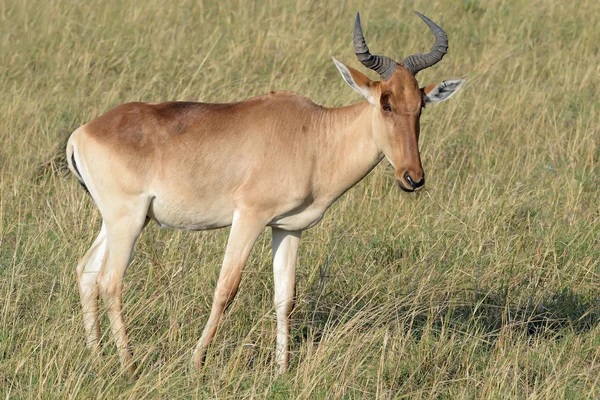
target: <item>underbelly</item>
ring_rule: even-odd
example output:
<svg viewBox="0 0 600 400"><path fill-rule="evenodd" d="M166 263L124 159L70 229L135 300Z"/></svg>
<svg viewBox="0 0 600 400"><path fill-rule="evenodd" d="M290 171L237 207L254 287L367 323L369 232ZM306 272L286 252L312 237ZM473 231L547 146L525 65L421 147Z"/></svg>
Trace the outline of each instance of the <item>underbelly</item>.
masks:
<svg viewBox="0 0 600 400"><path fill-rule="evenodd" d="M156 197L151 203L148 212L148 217L154 220L162 227L193 231L215 229L230 226L233 219L233 209L218 202L214 202L207 204L200 204L188 205L176 202L167 203Z"/></svg>
<svg viewBox="0 0 600 400"><path fill-rule="evenodd" d="M156 196L151 202L148 212L148 217L154 220L162 227L194 231L214 229L226 227L232 225L235 209L229 198L214 198L209 201L197 201L185 202L170 196ZM291 209L279 204L279 212L274 210L273 215L279 215L265 224L269 226L292 231L308 229L319 222L330 204L314 202L309 204L304 204ZM281 213L282 209L287 211Z"/></svg>

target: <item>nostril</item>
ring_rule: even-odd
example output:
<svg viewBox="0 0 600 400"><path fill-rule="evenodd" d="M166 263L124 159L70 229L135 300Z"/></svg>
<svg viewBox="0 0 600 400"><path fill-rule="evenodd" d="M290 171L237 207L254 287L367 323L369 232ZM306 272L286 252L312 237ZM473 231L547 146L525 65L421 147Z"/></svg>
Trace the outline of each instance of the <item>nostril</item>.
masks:
<svg viewBox="0 0 600 400"><path fill-rule="evenodd" d="M405 172L404 177L406 180L411 186L411 187L415 188L416 186L415 182L412 179L410 175L407 170L407 172Z"/></svg>
<svg viewBox="0 0 600 400"><path fill-rule="evenodd" d="M415 182L410 175L408 171L406 173L405 171L404 177L409 184L410 184L413 189L416 189L423 186L425 182L424 174L418 182Z"/></svg>
<svg viewBox="0 0 600 400"><path fill-rule="evenodd" d="M425 180L424 175L419 181L415 183L414 187L415 189L423 186L425 182Z"/></svg>

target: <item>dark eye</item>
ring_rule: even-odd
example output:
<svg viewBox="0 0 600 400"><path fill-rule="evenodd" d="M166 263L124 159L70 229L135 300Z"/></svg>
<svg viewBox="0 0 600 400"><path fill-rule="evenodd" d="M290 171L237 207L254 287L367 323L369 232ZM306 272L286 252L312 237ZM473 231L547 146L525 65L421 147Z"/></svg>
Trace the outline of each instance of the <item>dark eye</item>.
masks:
<svg viewBox="0 0 600 400"><path fill-rule="evenodd" d="M392 111L391 106L388 104L384 104L382 107L383 111L390 112Z"/></svg>

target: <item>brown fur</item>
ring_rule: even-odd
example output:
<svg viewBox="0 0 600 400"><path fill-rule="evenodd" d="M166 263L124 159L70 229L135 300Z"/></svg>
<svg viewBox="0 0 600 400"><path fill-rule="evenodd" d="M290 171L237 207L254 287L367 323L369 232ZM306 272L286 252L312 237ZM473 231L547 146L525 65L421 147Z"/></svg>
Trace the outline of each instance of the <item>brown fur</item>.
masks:
<svg viewBox="0 0 600 400"><path fill-rule="evenodd" d="M100 295L109 306L108 315L123 367L131 373L133 367L121 311L122 280L136 239L150 218L162 226L192 230L212 229L231 225L231 231L209 318L195 351L194 364L199 367L225 308L237 292L243 267L256 239L265 226L272 226L274 236L276 304L278 333L276 358L282 372L286 369L289 326L288 317L293 305L294 271L301 232L317 223L335 200L369 173L385 155L395 167L397 180L405 189L424 178L418 146L423 95L411 73L400 65L387 81L375 82L350 67L350 74L369 100L345 107L327 108L319 106L306 98L290 92L275 92L231 104L211 104L187 102L131 103L119 106L76 130L67 143L68 164L88 188L103 217L103 227L93 246L77 267L88 346L96 351L100 335L97 312L97 300Z"/></svg>

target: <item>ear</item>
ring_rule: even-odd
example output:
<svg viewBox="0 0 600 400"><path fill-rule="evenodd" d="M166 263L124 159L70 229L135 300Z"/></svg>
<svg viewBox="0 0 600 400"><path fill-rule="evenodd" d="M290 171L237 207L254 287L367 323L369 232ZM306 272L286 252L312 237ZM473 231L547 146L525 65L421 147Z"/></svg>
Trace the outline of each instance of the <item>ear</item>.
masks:
<svg viewBox="0 0 600 400"><path fill-rule="evenodd" d="M332 56L333 61L341 74L346 83L351 87L357 92L368 100L371 104L375 105L377 103L374 98L372 94L372 90L375 83L366 76L353 68L347 66Z"/></svg>
<svg viewBox="0 0 600 400"><path fill-rule="evenodd" d="M461 79L449 80L437 84L432 84L420 89L424 95L424 99L427 104L440 102L448 99L460 90L466 80L462 78Z"/></svg>

